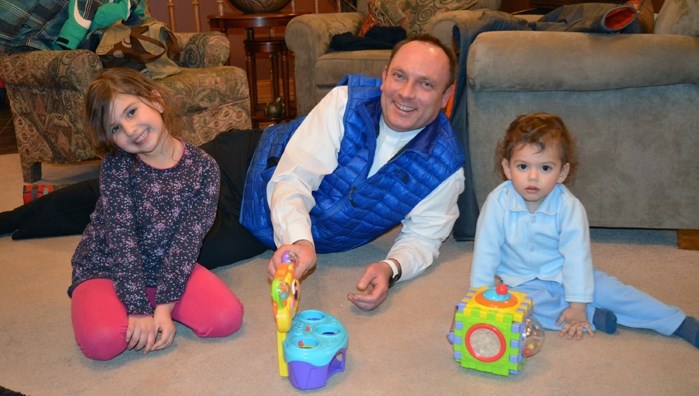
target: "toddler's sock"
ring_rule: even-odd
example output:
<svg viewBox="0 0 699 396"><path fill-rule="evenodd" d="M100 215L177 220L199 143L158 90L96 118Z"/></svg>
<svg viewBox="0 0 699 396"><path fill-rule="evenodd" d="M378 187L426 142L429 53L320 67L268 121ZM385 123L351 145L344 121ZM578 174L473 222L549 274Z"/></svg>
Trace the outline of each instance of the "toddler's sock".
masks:
<svg viewBox="0 0 699 396"><path fill-rule="evenodd" d="M699 321L693 317L687 316L680 326L674 333L676 335L684 339L694 346L695 348L699 348Z"/></svg>
<svg viewBox="0 0 699 396"><path fill-rule="evenodd" d="M598 331L602 331L608 334L612 334L616 331L617 325L617 319L615 314L609 310L601 308L596 308L593 317L593 323Z"/></svg>

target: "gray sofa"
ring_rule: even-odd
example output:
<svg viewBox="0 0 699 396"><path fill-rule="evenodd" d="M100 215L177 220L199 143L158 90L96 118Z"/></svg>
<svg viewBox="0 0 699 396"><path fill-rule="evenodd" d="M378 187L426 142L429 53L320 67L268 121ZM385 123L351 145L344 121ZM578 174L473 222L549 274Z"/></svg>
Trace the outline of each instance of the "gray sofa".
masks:
<svg viewBox="0 0 699 396"><path fill-rule="evenodd" d="M295 65L295 76L294 81L296 89L297 113L301 115L307 114L320 99L346 74L356 73L378 77L386 65L390 54L390 50L370 50L331 52L329 46L332 37L337 34L348 32L354 33L358 32L367 13L367 0L358 0L357 12L313 14L299 16L290 21L285 30L285 40L288 48L294 53ZM467 17L471 10L486 8L495 10L499 9L501 0L480 0L468 10L447 12L433 16L425 29L445 43L451 46L452 38L452 27L456 21Z"/></svg>
<svg viewBox="0 0 699 396"><path fill-rule="evenodd" d="M552 32L491 32L480 34L470 48L467 63L468 82L465 107L455 111L467 111L469 146L474 186L479 206L500 180L495 170L494 147L510 122L518 115L536 111L545 111L560 115L578 139L580 166L577 177L570 187L586 206L591 226L604 227L674 229L699 229L699 36L699 15L693 14L675 22L667 19L681 17L684 0L667 0L657 16L654 34L620 35ZM680 26L685 26L685 32L677 31Z"/></svg>
<svg viewBox="0 0 699 396"><path fill-rule="evenodd" d="M516 115L536 111L558 113L577 137L581 164L578 175L570 187L585 204L591 225L597 227L672 229L699 229L699 161L694 159L699 151L699 43L698 12L690 8L696 2L685 0L666 0L657 17L654 34L623 35L552 32L491 32L480 34L470 48L467 65L468 81L462 111L467 111L469 145L473 185L478 206L500 181L494 163L494 146ZM286 41L296 58L296 84L300 114L305 114L347 72L378 75L388 60L389 51L326 52L331 35L346 31L358 31L364 13L302 15L291 21L286 30ZM468 25L482 14L501 6L498 1L480 2L471 10L450 12L433 17L428 31L446 43L451 43L453 25ZM535 20L541 16L521 15L528 20ZM358 5L366 7L364 0Z"/></svg>

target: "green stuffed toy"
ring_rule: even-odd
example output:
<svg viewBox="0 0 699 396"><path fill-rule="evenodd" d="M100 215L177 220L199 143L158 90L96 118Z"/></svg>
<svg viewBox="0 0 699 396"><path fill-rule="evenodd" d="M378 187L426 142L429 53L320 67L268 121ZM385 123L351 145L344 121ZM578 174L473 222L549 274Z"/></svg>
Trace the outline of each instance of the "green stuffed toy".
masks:
<svg viewBox="0 0 699 396"><path fill-rule="evenodd" d="M139 0L70 0L68 7L68 13L66 21L62 27L54 44L55 49L65 49L69 50L76 49L89 33L99 29L105 28L119 21L135 20L139 23L145 19L146 7L146 2Z"/></svg>

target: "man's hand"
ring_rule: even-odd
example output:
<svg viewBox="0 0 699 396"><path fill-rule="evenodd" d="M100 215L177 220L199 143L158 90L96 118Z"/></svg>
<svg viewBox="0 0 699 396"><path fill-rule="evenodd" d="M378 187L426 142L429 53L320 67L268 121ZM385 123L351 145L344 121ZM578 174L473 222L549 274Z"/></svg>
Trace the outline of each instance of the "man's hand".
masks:
<svg viewBox="0 0 699 396"><path fill-rule="evenodd" d="M176 328L172 320L171 314L176 303L171 303L158 305L155 309L154 318L155 329L157 333L157 338L152 350L155 351L165 349L172 345L176 332Z"/></svg>
<svg viewBox="0 0 699 396"><path fill-rule="evenodd" d="M586 303L570 303L569 307L564 310L556 323L557 325L564 324L560 332L560 336L566 336L569 340L574 337L579 340L582 339L585 329L593 337L593 332L586 316Z"/></svg>
<svg viewBox="0 0 699 396"><path fill-rule="evenodd" d="M356 286L357 290L365 293L349 293L346 298L361 309L367 311L373 310L387 299L389 287L389 281L392 276L392 269L386 262L376 262L367 266L363 275L359 280Z"/></svg>
<svg viewBox="0 0 699 396"><path fill-rule="evenodd" d="M269 280L273 278L277 268L281 263L281 259L284 252L288 252L295 257L296 262L295 275L294 273L295 278L300 280L304 275L310 271L316 266L317 258L314 245L309 240L300 240L288 245L283 245L278 248L273 255L268 264L267 270Z"/></svg>

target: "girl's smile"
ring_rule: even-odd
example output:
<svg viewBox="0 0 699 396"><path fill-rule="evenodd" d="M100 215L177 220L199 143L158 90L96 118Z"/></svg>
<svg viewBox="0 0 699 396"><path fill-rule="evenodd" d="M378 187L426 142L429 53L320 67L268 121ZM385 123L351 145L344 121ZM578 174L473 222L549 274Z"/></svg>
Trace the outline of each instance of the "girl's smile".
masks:
<svg viewBox="0 0 699 396"><path fill-rule="evenodd" d="M109 123L113 141L120 148L129 153L136 154L143 162L158 168L168 168L176 164L182 153L182 143L171 136L165 127L162 116L162 106L155 102L151 102L134 95L120 94L114 98L112 105L112 115Z"/></svg>

